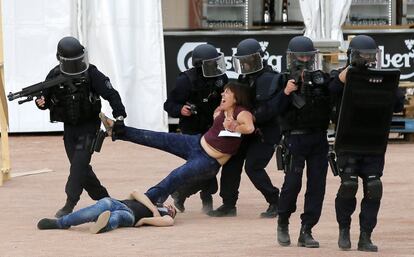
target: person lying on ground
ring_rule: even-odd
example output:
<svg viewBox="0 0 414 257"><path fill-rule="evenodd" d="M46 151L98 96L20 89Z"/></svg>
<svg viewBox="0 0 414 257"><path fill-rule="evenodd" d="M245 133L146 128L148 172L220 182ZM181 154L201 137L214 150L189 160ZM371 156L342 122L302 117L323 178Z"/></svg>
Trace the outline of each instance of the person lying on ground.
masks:
<svg viewBox="0 0 414 257"><path fill-rule="evenodd" d="M45 218L40 220L37 225L40 230L51 229L69 229L70 227L90 222L95 222L90 228L90 232L94 234L106 232L113 230L119 227L138 227L144 225L149 225L161 227L166 226L173 226L176 213L176 209L170 205L160 205L156 206L149 200L147 196L134 190L129 199L119 200L108 197L101 199L94 204L69 214L57 219L53 219Z"/></svg>

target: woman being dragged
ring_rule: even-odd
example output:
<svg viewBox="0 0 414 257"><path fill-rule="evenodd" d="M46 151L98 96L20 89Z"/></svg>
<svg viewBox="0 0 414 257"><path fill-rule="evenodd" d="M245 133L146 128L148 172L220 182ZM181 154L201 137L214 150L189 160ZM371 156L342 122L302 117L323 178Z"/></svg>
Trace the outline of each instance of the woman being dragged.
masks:
<svg viewBox="0 0 414 257"><path fill-rule="evenodd" d="M243 134L250 134L254 132L253 116L248 110L250 106L249 101L249 89L245 86L235 82L231 82L226 85L222 94L222 100L220 105L216 110L214 114L214 122L211 128L203 135L187 135L175 133L156 132L128 127L113 126L115 121L107 118L102 112L100 116L103 123L107 130L108 135L112 136L112 140L123 140L165 151L187 160L185 164L173 170L169 175L156 185L152 187L145 193L153 203L163 203L171 193L175 192L180 187L186 185L190 185L216 176L221 166L223 165L237 152L241 142Z"/></svg>

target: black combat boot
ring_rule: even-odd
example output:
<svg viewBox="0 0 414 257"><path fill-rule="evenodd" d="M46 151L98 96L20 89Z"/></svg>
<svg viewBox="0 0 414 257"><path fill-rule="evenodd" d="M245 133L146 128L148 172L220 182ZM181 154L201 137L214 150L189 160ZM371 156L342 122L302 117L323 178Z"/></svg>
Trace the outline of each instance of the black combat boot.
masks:
<svg viewBox="0 0 414 257"><path fill-rule="evenodd" d="M278 205L275 203L271 203L266 211L261 213L260 216L260 217L265 218L273 218L277 217L278 213Z"/></svg>
<svg viewBox="0 0 414 257"><path fill-rule="evenodd" d="M202 212L207 214L209 212L213 210L213 199L211 194L206 195L202 195L200 192L200 197L202 201Z"/></svg>
<svg viewBox="0 0 414 257"><path fill-rule="evenodd" d="M291 242L290 240L289 229L288 227L289 223L288 219L282 219L279 215L277 230L277 239L278 243L282 246L289 246Z"/></svg>
<svg viewBox="0 0 414 257"><path fill-rule="evenodd" d="M301 226L300 235L298 241L298 246L300 247L315 248L319 248L319 242L315 240L312 236L311 227L308 225L303 225Z"/></svg>
<svg viewBox="0 0 414 257"><path fill-rule="evenodd" d="M378 251L378 247L372 243L371 238L371 232L369 232L361 231L360 234L358 245L358 250L361 251L372 252L376 252Z"/></svg>
<svg viewBox="0 0 414 257"><path fill-rule="evenodd" d="M225 204L223 204L215 210L211 210L206 214L212 217L228 217L237 216L237 210L235 206L223 205Z"/></svg>
<svg viewBox="0 0 414 257"><path fill-rule="evenodd" d="M37 225L38 229L42 230L49 229L59 229L59 227L56 219L52 219L44 218L39 221Z"/></svg>
<svg viewBox="0 0 414 257"><path fill-rule="evenodd" d="M350 229L348 228L340 228L339 232L338 245L340 249L344 250L348 250L351 248L350 233Z"/></svg>
<svg viewBox="0 0 414 257"><path fill-rule="evenodd" d="M59 210L57 212L55 215L56 218L60 218L73 212L73 210L76 204L76 202L73 202L69 200L67 200L64 206Z"/></svg>
<svg viewBox="0 0 414 257"><path fill-rule="evenodd" d="M174 205L180 212L184 212L185 210L184 201L185 203L186 197L182 197L178 191L177 193L177 191L172 194L171 195L174 201Z"/></svg>

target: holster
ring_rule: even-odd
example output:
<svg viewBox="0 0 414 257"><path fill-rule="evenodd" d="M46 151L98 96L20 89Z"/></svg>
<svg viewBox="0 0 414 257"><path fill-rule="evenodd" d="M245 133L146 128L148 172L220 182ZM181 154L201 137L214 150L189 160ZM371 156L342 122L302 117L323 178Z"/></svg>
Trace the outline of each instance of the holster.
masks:
<svg viewBox="0 0 414 257"><path fill-rule="evenodd" d="M276 159L277 169L279 170L283 170L286 172L288 172L290 170L291 166L291 156L289 150L286 145L285 143L285 139L283 136L280 142L276 147Z"/></svg>
<svg viewBox="0 0 414 257"><path fill-rule="evenodd" d="M276 159L277 169L280 170L284 170L284 162L283 155L284 149L282 145L277 145L275 151L276 149Z"/></svg>
<svg viewBox="0 0 414 257"><path fill-rule="evenodd" d="M98 152L100 152L103 143L106 136L107 136L107 132L106 132L103 130L99 129L96 134L96 135L93 139L90 145L89 151L92 153L95 151Z"/></svg>
<svg viewBox="0 0 414 257"><path fill-rule="evenodd" d="M340 175L339 172L339 171L336 160L336 156L335 152L331 151L328 154L328 161L331 169L334 176L336 176Z"/></svg>

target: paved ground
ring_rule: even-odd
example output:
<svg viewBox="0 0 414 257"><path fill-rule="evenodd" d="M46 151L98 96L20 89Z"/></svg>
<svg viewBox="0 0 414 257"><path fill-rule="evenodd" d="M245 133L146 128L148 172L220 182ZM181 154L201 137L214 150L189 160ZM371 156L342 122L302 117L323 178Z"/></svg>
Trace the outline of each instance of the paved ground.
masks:
<svg viewBox="0 0 414 257"><path fill-rule="evenodd" d="M88 224L66 230L44 231L37 230L36 225L38 220L44 217L51 217L64 202L64 186L68 172L68 162L65 155L61 136L12 136L10 140L11 156L14 173L50 168L56 172L14 178L0 187L0 256L172 256L352 256L414 256L414 205L413 201L414 167L414 144L391 144L388 148L384 179L384 196L380 212L378 225L373 235L373 240L379 247L379 253L364 253L355 250L358 236L358 217L355 213L352 228L352 251L344 252L337 249L337 237L338 231L334 213L334 199L339 183L338 179L329 174L327 190L322 217L319 224L314 230L314 236L320 241L321 249L307 249L295 247L300 224L299 215L303 208L303 191L298 202L298 210L291 219L291 234L294 244L290 247L281 247L276 243L275 232L275 219L260 219L258 214L267 208L264 199L243 174L238 207L238 216L229 218L210 218L200 212L201 204L198 196L194 196L186 202L186 212L178 215L175 227L161 228L148 227L140 228L126 228L103 234L94 235L88 234ZM96 173L113 197L123 198L133 189L144 191L168 174L169 170L184 162L176 157L151 149L122 142L111 142L107 139L101 153L94 155L93 164ZM282 183L283 173L275 171L274 160L267 168L274 184L280 187ZM78 207L82 207L92 203L87 194L83 194ZM219 206L220 198L215 195L215 206Z"/></svg>

